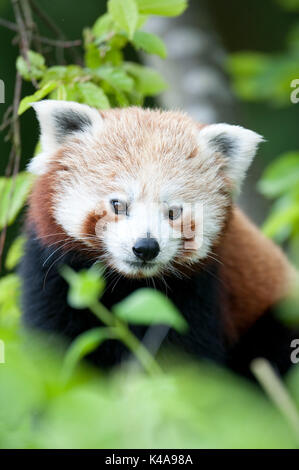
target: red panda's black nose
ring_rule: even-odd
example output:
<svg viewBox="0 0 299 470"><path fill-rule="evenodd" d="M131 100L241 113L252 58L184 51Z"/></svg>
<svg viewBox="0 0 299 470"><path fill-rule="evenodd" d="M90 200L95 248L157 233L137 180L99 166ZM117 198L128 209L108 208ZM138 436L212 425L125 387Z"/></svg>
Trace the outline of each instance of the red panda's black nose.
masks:
<svg viewBox="0 0 299 470"><path fill-rule="evenodd" d="M135 256L139 258L144 261L149 261L155 258L158 254L160 250L159 244L158 243L156 239L154 238L146 237L148 238L142 238L138 239L132 249Z"/></svg>

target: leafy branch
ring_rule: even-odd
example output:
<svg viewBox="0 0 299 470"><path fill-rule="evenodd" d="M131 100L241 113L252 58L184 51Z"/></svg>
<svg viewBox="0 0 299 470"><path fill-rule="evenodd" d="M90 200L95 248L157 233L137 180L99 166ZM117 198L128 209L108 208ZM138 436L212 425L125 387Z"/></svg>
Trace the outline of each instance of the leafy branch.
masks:
<svg viewBox="0 0 299 470"><path fill-rule="evenodd" d="M111 312L99 301L105 289L105 282L100 269L93 267L88 270L83 270L78 273L67 266L63 266L61 274L69 284L68 303L75 309L89 308L104 326L87 331L78 337L72 344L66 356L63 369L63 377L66 382L72 374L76 365L80 359L97 348L104 341L110 339L121 341L139 362L148 374L153 375L160 373L161 369L150 352L137 338L129 328L127 323L148 325L161 324L170 326L182 333L187 330L187 323L172 303L161 293L152 289L139 289L118 304L114 305Z"/></svg>

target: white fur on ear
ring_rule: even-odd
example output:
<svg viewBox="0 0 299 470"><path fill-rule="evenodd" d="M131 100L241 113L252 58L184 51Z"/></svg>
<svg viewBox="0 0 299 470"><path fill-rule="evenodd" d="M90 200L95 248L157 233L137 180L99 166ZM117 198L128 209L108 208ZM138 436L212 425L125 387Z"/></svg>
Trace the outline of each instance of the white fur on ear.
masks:
<svg viewBox="0 0 299 470"><path fill-rule="evenodd" d="M218 151L227 159L226 171L228 176L238 190L255 155L258 147L258 144L264 140L262 136L252 131L239 126L222 123L209 125L200 130L198 141L201 152L205 155L212 156Z"/></svg>
<svg viewBox="0 0 299 470"><path fill-rule="evenodd" d="M70 101L50 100L43 100L32 105L37 115L40 125L40 134L42 150L41 154L36 155L28 165L28 170L33 173L38 175L43 174L46 170L48 157L62 145L66 142L68 138L75 135L79 136L91 134L102 127L103 121L99 111L86 105Z"/></svg>

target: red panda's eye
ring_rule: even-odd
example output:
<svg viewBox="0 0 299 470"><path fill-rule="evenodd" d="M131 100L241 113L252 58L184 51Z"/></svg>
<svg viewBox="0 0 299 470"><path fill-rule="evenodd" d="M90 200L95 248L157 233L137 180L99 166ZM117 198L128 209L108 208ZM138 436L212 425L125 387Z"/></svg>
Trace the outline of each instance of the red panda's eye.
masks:
<svg viewBox="0 0 299 470"><path fill-rule="evenodd" d="M126 203L122 201L116 200L118 199L114 199L110 201L110 202L116 215L123 214L128 215L128 207Z"/></svg>
<svg viewBox="0 0 299 470"><path fill-rule="evenodd" d="M170 220L174 220L178 219L181 215L182 211L182 207L174 206L170 208L168 213L169 217Z"/></svg>

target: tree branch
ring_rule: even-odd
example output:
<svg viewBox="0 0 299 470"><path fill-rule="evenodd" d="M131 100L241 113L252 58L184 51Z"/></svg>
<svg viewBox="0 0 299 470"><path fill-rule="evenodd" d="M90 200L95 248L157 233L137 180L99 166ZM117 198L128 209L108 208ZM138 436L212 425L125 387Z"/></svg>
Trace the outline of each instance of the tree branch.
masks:
<svg viewBox="0 0 299 470"><path fill-rule="evenodd" d="M64 33L59 29L48 15L41 10L34 0L11 0L16 23L0 18L0 25L8 29L17 33L16 39L18 41L20 52L27 64L30 71L29 49L32 41L34 41L34 48L42 54L42 43L55 47L57 52L61 56L58 63L64 63L64 49L69 48L77 63L81 63L80 57L74 48L82 44L82 40L69 41L66 39ZM8 132L5 139L11 139L12 143L5 174L6 177L12 177L13 181L11 187L10 193L8 197L11 199L15 188L15 179L19 171L21 156L21 141L20 124L18 116L18 110L21 99L22 83L22 76L17 72L16 77L13 102L12 106L9 106L4 115L0 130L2 131L8 128ZM45 37L39 35L37 26L32 15L32 9L37 14L50 29L54 32L58 39L53 39ZM0 271L1 269L2 259L7 230L7 222L0 235ZM37 89L38 87L36 80L32 78L32 83Z"/></svg>
<svg viewBox="0 0 299 470"><path fill-rule="evenodd" d="M65 35L60 29L53 21L39 6L36 2L35 0L29 0L32 7L35 12L39 17L58 38L63 42L67 42ZM73 50L73 46L70 46L70 52L75 63L81 64L81 58L80 56L74 48ZM60 47L61 46L57 46L57 53L62 52L64 51L58 47ZM64 58L63 53L61 58L60 56L60 61L64 62Z"/></svg>
<svg viewBox="0 0 299 470"><path fill-rule="evenodd" d="M42 36L36 33L35 32L32 36L33 39L38 39L41 43L55 47L66 48L78 47L82 45L82 40L79 39L75 40L57 40L50 38ZM12 30L10 31L18 32L18 28L16 24L7 20L0 18L0 26L6 27L6 28Z"/></svg>

